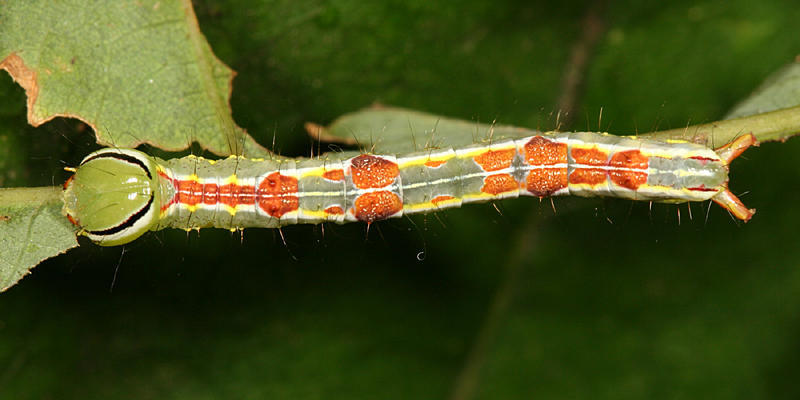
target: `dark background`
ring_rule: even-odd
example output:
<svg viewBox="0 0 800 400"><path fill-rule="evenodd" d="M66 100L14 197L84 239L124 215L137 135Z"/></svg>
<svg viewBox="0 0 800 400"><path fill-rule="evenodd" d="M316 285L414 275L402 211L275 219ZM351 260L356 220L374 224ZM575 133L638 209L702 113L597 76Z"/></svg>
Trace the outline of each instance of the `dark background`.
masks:
<svg viewBox="0 0 800 400"><path fill-rule="evenodd" d="M277 230L246 230L243 235L211 230L188 234L178 229L150 234L123 249L84 245L37 267L31 275L0 296L0 398L155 398L505 398L797 398L800 394L800 251L797 247L800 138L751 150L733 164L731 188L759 213L745 226L714 205L677 206L602 199L559 198L553 203L527 198L378 223L367 234L363 224L291 227ZM717 120L774 71L800 54L800 9L794 1L675 1L644 5L637 1L457 1L276 0L272 1L195 1L200 25L218 56L237 72L232 101L235 120L261 142L287 156L307 156L313 145L301 128L304 121L326 122L376 101L464 119L546 129L555 127L557 109L570 108L564 128L631 134ZM56 120L36 130L26 125L24 91L0 73L0 160L23 160L29 167L24 174L0 171L6 186L58 185L67 177L60 171L95 148L90 132L71 120ZM584 67L571 53L583 42L586 49ZM578 70L573 81L564 83L571 68Z"/></svg>

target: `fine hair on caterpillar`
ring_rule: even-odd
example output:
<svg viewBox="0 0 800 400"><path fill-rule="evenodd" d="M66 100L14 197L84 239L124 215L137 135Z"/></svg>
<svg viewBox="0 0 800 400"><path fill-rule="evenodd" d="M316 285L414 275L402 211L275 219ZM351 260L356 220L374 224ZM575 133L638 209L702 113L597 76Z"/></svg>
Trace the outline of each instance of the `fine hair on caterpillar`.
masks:
<svg viewBox="0 0 800 400"><path fill-rule="evenodd" d="M757 141L751 134L742 135L729 144L716 149L683 141L661 141L588 132L547 132L514 139L505 138L466 146L433 148L406 154L322 154L310 159L273 158L269 159L246 158L238 155L219 160L193 156L165 160L131 149L106 148L87 155L64 186L64 212L83 234L104 247L128 243L148 231L170 227L188 230L213 227L235 230L252 227L278 228L291 224L332 222L341 223L360 221L369 225L376 221L410 214L431 212L473 203L523 196L546 197L563 195L616 197L625 199L671 203L712 200L745 222L754 214L728 188L729 163Z"/></svg>

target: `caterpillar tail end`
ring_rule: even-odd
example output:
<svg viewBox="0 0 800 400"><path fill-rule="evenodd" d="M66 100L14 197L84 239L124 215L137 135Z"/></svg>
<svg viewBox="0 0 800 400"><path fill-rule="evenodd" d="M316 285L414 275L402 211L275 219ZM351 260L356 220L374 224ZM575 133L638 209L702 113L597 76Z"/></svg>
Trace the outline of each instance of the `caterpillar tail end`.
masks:
<svg viewBox="0 0 800 400"><path fill-rule="evenodd" d="M739 137L727 144L714 150L727 164L729 164L751 146L758 146L759 144L752 132Z"/></svg>
<svg viewBox="0 0 800 400"><path fill-rule="evenodd" d="M729 190L726 185L724 190L715 195L712 200L730 212L735 217L745 222L749 221L756 211L755 209L750 209L745 206L740 199ZM758 146L758 142L752 132L737 138L731 142L714 150L727 165L728 165L748 148L752 146Z"/></svg>
<svg viewBox="0 0 800 400"><path fill-rule="evenodd" d="M736 196L726 187L725 189L714 196L711 200L727 210L735 217L745 222L748 222L756 212L756 210L747 208L737 196Z"/></svg>

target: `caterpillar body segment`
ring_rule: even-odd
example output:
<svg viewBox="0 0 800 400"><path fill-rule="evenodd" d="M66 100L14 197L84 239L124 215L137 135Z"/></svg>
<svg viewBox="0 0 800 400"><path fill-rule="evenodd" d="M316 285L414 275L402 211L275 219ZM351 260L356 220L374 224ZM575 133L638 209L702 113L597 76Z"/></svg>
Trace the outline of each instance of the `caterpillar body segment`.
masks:
<svg viewBox="0 0 800 400"><path fill-rule="evenodd" d="M715 151L701 145L680 141L667 142L586 132L550 133L462 147L437 149L402 155L363 154L345 159L326 158L259 160L233 156L222 160L209 160L194 156L164 160L130 149L102 149L86 157L65 185L65 214L81 229L81 233L101 245L119 245L133 240L147 231L169 227L187 229L210 227L233 229L252 227L271 228L300 223L375 221L414 213L435 211L471 203L523 196L543 197L563 195L619 197L627 199L676 203L712 200L746 222L753 214L728 189L728 164L756 141L752 135L746 135Z"/></svg>

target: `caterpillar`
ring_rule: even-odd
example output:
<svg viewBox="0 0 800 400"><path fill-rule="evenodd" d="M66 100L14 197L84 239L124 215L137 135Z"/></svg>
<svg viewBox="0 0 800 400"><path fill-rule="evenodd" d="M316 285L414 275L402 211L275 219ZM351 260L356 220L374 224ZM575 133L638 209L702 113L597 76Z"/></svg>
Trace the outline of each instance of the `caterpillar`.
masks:
<svg viewBox="0 0 800 400"><path fill-rule="evenodd" d="M106 148L87 155L64 185L64 213L82 234L101 246L124 245L150 230L168 228L195 229L213 227L235 230L250 227L276 228L287 224L361 221L369 224L383 219L524 195L539 197L566 195L615 197L627 199L673 203L712 200L743 221L749 220L755 211L746 207L728 188L728 167L731 161L757 141L751 134L741 136L729 144L715 149L684 141L661 141L588 132L548 132L526 137L460 147L435 149L402 155L363 154L339 160L333 155L309 159L248 159L237 155L217 161L194 156L163 160L132 149Z"/></svg>

